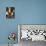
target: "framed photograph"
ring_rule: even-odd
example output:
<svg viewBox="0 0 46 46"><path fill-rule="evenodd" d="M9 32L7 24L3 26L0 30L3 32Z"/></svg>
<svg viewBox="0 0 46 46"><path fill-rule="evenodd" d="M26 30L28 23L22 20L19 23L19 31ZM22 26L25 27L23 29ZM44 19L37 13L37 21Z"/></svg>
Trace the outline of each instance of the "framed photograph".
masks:
<svg viewBox="0 0 46 46"><path fill-rule="evenodd" d="M25 40L38 41L46 41L46 25L42 25L34 24L36 25L32 24L21 24L19 25L18 26L18 33L19 43L21 40Z"/></svg>
<svg viewBox="0 0 46 46"><path fill-rule="evenodd" d="M6 7L6 18L15 18L15 8L13 7Z"/></svg>

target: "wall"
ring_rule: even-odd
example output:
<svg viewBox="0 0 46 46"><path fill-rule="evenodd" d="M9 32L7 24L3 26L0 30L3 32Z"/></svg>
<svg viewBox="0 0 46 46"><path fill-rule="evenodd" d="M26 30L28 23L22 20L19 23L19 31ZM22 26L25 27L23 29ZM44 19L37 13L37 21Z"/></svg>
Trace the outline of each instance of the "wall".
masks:
<svg viewBox="0 0 46 46"><path fill-rule="evenodd" d="M20 22L19 20L19 24L46 24L46 0L17 0L16 3L16 15L18 15Z"/></svg>
<svg viewBox="0 0 46 46"><path fill-rule="evenodd" d="M15 0L17 1L13 0L1 0L0 3L0 44L3 43L8 43L8 41L7 37L10 31L11 32L16 32L17 35L18 30L17 29L17 25L20 24L46 24L46 0ZM16 15L15 13L15 19L6 19L6 7L9 6L7 7L11 6L15 7L15 11ZM17 43L17 40L16 41Z"/></svg>

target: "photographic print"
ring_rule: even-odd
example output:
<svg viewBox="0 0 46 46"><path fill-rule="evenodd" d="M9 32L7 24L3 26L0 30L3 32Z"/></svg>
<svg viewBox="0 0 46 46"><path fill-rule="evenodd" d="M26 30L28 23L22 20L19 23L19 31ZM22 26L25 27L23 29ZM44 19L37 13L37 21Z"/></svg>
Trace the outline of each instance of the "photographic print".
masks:
<svg viewBox="0 0 46 46"><path fill-rule="evenodd" d="M40 43L46 42L46 25L34 25L35 24L31 25L31 24L20 24L18 25L18 38L19 38L20 46L27 46L28 45L28 46L31 46L33 44L34 45L34 43L37 44L39 43L39 45L42 45L42 44L40 44ZM39 43L39 42L41 42Z"/></svg>
<svg viewBox="0 0 46 46"><path fill-rule="evenodd" d="M15 8L13 7L6 7L6 18L15 18Z"/></svg>

